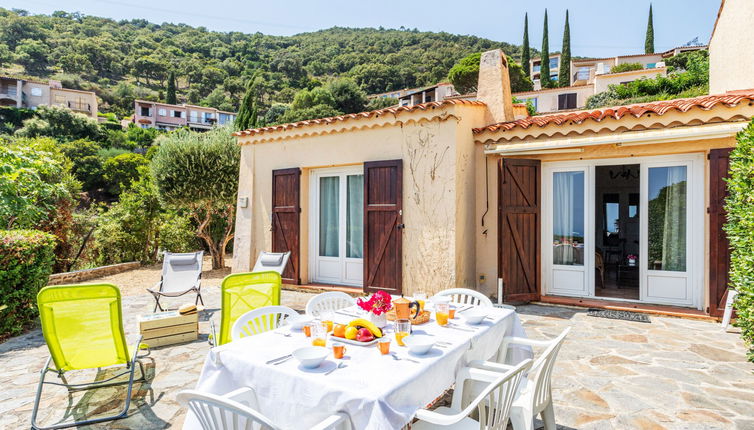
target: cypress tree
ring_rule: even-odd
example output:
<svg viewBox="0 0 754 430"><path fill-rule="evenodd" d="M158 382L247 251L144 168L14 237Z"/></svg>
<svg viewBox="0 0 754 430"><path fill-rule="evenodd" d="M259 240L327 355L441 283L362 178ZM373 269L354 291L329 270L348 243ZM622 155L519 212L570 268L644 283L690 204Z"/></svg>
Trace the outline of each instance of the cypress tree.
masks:
<svg viewBox="0 0 754 430"><path fill-rule="evenodd" d="M531 77L530 62L530 48L528 30L528 13L526 13L525 16L524 32L523 39L521 57L521 62L524 72L527 77Z"/></svg>
<svg viewBox="0 0 754 430"><path fill-rule="evenodd" d="M654 44L653 16L652 5L650 2L648 21L646 33L645 44L645 54L655 53Z"/></svg>
<svg viewBox="0 0 754 430"><path fill-rule="evenodd" d="M171 104L177 104L176 90L175 79L175 74L172 70L169 74L166 91L166 103Z"/></svg>
<svg viewBox="0 0 754 430"><path fill-rule="evenodd" d="M540 57L540 82L542 88L550 88L551 86L549 63L549 52L548 29L548 20L547 9L545 9L543 33L542 46Z"/></svg>
<svg viewBox="0 0 754 430"><path fill-rule="evenodd" d="M237 130L243 130L255 127L256 123L256 113L257 111L256 106L254 82L256 77L256 72L249 81L235 121L235 126Z"/></svg>
<svg viewBox="0 0 754 430"><path fill-rule="evenodd" d="M570 36L569 15L569 11L566 9L566 14L563 38L563 42L560 61L559 78L559 86L564 87L570 85L570 78L571 72L570 67L571 57Z"/></svg>

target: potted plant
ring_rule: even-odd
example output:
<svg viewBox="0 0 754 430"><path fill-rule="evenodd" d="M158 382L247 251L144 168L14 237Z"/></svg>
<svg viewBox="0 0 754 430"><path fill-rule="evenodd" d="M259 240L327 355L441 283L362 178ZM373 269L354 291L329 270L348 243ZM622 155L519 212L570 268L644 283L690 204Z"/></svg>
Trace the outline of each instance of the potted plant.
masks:
<svg viewBox="0 0 754 430"><path fill-rule="evenodd" d="M637 256L633 254L630 254L626 256L628 266L635 266L637 262L638 257Z"/></svg>
<svg viewBox="0 0 754 430"><path fill-rule="evenodd" d="M363 310L367 312L369 320L381 329L387 325L387 312L392 309L392 297L387 293L383 291L378 291L367 298L361 298L357 299L357 305Z"/></svg>

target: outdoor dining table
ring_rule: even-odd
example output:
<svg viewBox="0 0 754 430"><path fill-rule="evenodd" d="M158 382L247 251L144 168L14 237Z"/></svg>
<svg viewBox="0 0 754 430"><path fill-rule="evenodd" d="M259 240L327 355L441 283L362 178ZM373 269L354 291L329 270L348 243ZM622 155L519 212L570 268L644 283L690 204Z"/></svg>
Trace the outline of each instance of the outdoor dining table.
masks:
<svg viewBox="0 0 754 430"><path fill-rule="evenodd" d="M298 429L309 428L333 413L343 412L349 415L353 429L399 429L411 421L417 410L426 406L445 392L454 382L457 371L472 360L488 360L496 353L504 336L526 337L516 311L502 308L490 308L487 316L480 325L467 324L461 311L448 327L439 326L433 318L427 323L413 327L413 334L426 334L451 345L447 347L434 346L427 355L413 355L395 342L390 323L385 327L386 336L393 338L389 349L402 359L397 361L390 355L382 355L376 345L368 346L346 345L346 356L341 360L334 359L332 353L318 369L305 369L294 358L277 365L267 364L269 360L289 354L295 349L311 345L311 338L286 326L258 335L247 337L210 349L196 388L200 391L221 395L242 387L251 387L257 395L259 411L282 428ZM335 323L349 323L359 312L354 306L332 315ZM509 351L509 362L514 364L531 357L531 349L521 348ZM190 411L183 429L201 428ZM347 367L336 368L342 360Z"/></svg>

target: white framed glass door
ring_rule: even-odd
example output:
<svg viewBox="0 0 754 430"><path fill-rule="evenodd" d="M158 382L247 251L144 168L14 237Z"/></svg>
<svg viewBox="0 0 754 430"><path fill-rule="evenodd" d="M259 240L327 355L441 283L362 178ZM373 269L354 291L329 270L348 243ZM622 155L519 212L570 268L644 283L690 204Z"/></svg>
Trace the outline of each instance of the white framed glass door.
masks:
<svg viewBox="0 0 754 430"><path fill-rule="evenodd" d="M311 175L310 182L311 208L310 223L310 267L312 281L317 282L361 286L363 277L363 168L356 166L340 168L314 170Z"/></svg>
<svg viewBox="0 0 754 430"><path fill-rule="evenodd" d="M548 268L544 274L545 291L549 294L571 296L590 296L591 272L588 268L593 264L590 251L593 247L591 235L588 186L590 182L590 169L586 166L573 166L569 167L543 169L545 194L543 196L543 245L542 250L543 266Z"/></svg>
<svg viewBox="0 0 754 430"><path fill-rule="evenodd" d="M699 270L703 265L703 261L698 257L703 246L698 236L703 236L700 213L703 209L703 196L701 186L701 174L697 171L699 163L692 159L642 163L642 185L641 208L641 236L647 240L642 240L640 256L642 274L641 301L682 306L698 306L701 301L696 284L700 281Z"/></svg>

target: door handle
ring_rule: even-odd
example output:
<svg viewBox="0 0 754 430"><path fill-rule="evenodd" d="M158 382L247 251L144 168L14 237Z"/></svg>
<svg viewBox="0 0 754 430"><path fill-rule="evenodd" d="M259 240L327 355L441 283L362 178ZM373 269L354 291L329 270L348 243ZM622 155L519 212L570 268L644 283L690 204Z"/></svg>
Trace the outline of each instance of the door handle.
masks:
<svg viewBox="0 0 754 430"><path fill-rule="evenodd" d="M397 225L397 229L403 229L405 228L405 224L402 223Z"/></svg>

